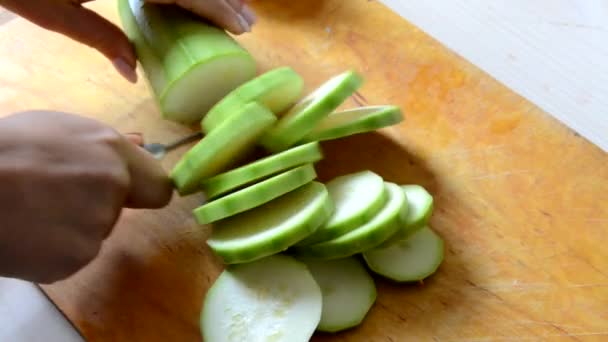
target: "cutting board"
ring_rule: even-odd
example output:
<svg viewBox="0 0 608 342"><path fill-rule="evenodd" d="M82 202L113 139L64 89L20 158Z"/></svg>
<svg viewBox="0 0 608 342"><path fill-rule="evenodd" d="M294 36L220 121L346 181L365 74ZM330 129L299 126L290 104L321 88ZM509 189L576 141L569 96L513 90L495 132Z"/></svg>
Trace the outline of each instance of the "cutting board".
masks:
<svg viewBox="0 0 608 342"><path fill-rule="evenodd" d="M430 223L446 242L445 260L436 274L420 284L399 285L376 277L379 298L360 327L336 335L316 334L313 341L386 341L539 339L600 341L608 339L608 166L608 155L377 2L361 0L293 1L288 6L276 1L253 1L260 20L252 33L236 38L258 59L260 72L287 64L304 76L307 92L329 77L351 67L358 70L367 78L364 87L344 105L350 107L366 104L394 104L402 106L406 119L395 127L322 144L326 158L318 164L319 179L323 181L348 172L369 168L392 182L422 184L435 196L435 211ZM170 205L160 210L126 210L97 259L72 278L42 288L88 341L199 341L198 316L205 293L223 267L204 244L210 227L195 225L190 212L204 200L198 195L182 198L175 196ZM121 79L105 59L92 50L18 19L3 17L0 29L0 110L3 116L18 110L41 108L66 111L96 118L124 132L141 131L149 141L167 142L189 133L189 129L160 119L158 110L144 81L134 86ZM116 23L117 18L114 1L99 1L90 6ZM168 171L187 146L162 161Z"/></svg>

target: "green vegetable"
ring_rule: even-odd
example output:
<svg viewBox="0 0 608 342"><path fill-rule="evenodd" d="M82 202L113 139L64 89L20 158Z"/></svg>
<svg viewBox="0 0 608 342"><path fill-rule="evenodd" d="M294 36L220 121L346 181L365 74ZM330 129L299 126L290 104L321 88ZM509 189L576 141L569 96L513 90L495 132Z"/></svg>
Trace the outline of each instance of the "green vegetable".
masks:
<svg viewBox="0 0 608 342"><path fill-rule="evenodd" d="M252 56L229 35L219 28L205 23L179 7L147 3L143 0L119 0L119 14L123 29L134 45L140 62L158 102L163 118L185 124L190 124L200 121L209 110L214 105L233 89L254 77L256 73L256 63Z"/></svg>
<svg viewBox="0 0 608 342"><path fill-rule="evenodd" d="M200 326L203 340L209 342L260 341L287 342L309 342L321 318L322 308L322 294L319 286L305 265L291 257L283 255L275 255L249 263L230 266L223 271L206 294L200 318Z"/></svg>
<svg viewBox="0 0 608 342"><path fill-rule="evenodd" d="M232 91L213 107L205 117L202 122L202 128L204 132L209 132L231 115L241 106L249 102L255 101L268 108L276 114L280 114L294 104L300 98L303 88L303 79L292 68L286 67L280 67L269 71L241 85Z"/></svg>
<svg viewBox="0 0 608 342"><path fill-rule="evenodd" d="M362 77L357 73L353 71L349 71L333 77L307 96L294 105L288 112L284 114L274 127L264 134L259 143L271 152L278 152L288 148L294 145L313 130L317 124L338 107L362 85L363 81Z"/></svg>
<svg viewBox="0 0 608 342"><path fill-rule="evenodd" d="M369 106L346 110L332 113L324 119L304 138L302 142L332 140L356 134L368 132L396 124L402 121L403 117L399 107L386 105L384 106Z"/></svg>
<svg viewBox="0 0 608 342"><path fill-rule="evenodd" d="M391 245L369 250L362 254L367 264L372 271L380 275L398 282L411 282L421 280L435 273L442 262L444 257L444 242L430 227L426 226L406 239L394 242Z"/></svg>
<svg viewBox="0 0 608 342"><path fill-rule="evenodd" d="M215 254L221 257L225 264L230 264L250 262L281 252L313 232L327 219L333 210L333 205L326 188L323 184L313 181L265 204L240 214L219 221L214 224L212 234L207 243Z"/></svg>
<svg viewBox="0 0 608 342"><path fill-rule="evenodd" d="M352 328L362 323L377 298L377 293L374 281L362 263L354 257L331 260L308 260L304 261L321 289L323 301L321 320L316 330L334 333Z"/></svg>
<svg viewBox="0 0 608 342"><path fill-rule="evenodd" d="M397 241L403 240L425 227L428 223L433 210L433 197L420 185L411 184L401 186L406 195L409 209L402 221L401 228L389 239L382 244L382 247L387 246Z"/></svg>
<svg viewBox="0 0 608 342"><path fill-rule="evenodd" d="M344 234L372 219L385 204L388 196L383 178L369 170L365 170L337 177L327 183L327 187L336 209L330 219L318 230L313 235L298 243L299 246L309 245L329 240Z"/></svg>
<svg viewBox="0 0 608 342"><path fill-rule="evenodd" d="M259 206L293 190L315 179L317 175L312 164L305 164L245 188L207 203L199 207L194 210L194 216L199 224L208 224L231 216Z"/></svg>
<svg viewBox="0 0 608 342"><path fill-rule="evenodd" d="M214 176L224 171L243 157L253 146L257 138L277 120L275 115L263 107L255 103L249 103L241 108L231 117L202 139L182 157L170 174L176 188L181 195L187 195L196 192L200 183L207 178Z"/></svg>
<svg viewBox="0 0 608 342"><path fill-rule="evenodd" d="M360 253L377 246L397 232L400 227L402 213L407 204L405 194L398 185L389 182L385 182L389 196L385 205L376 216L366 223L334 239L311 245L303 246L293 246L294 253L303 259L333 259L347 257Z"/></svg>
<svg viewBox="0 0 608 342"><path fill-rule="evenodd" d="M317 142L313 142L298 146L278 154L274 154L237 168L204 180L201 184L200 190L204 192L209 199L214 199L236 189L264 179L297 166L318 161L322 158L322 152Z"/></svg>

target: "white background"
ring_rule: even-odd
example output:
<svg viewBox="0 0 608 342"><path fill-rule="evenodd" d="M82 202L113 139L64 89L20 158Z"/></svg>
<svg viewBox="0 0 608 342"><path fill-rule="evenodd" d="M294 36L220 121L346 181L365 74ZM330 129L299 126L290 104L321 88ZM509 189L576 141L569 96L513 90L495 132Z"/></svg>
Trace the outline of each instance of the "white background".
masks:
<svg viewBox="0 0 608 342"><path fill-rule="evenodd" d="M608 0L427 0L423 1L403 0L385 0L384 2L408 20L492 76L564 123L603 149L608 152Z"/></svg>

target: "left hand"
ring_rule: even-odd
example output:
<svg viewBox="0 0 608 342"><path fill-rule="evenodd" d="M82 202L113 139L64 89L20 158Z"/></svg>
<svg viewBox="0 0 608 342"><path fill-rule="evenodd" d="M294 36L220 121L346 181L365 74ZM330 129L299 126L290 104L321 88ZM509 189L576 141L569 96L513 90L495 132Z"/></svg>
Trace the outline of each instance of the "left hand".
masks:
<svg viewBox="0 0 608 342"><path fill-rule="evenodd" d="M0 6L44 28L64 35L98 50L109 59L120 74L134 84L138 80L135 71L137 58L131 42L120 28L98 14L81 5L92 0L0 0ZM146 0L152 3L170 4L174 3L194 13L235 34L240 34L248 31L255 20L255 16L249 7L241 0Z"/></svg>

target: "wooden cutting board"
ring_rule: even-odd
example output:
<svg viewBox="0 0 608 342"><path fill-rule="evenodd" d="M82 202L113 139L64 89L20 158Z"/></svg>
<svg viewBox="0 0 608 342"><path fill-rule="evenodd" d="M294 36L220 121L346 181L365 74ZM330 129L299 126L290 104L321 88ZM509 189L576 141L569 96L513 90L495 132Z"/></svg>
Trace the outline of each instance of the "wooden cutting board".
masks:
<svg viewBox="0 0 608 342"><path fill-rule="evenodd" d="M253 33L237 38L259 61L260 71L288 64L304 76L309 91L330 76L353 67L365 75L367 83L346 105L391 103L402 106L406 119L402 124L373 133L323 144L326 157L318 166L321 180L365 168L375 171L391 182L423 184L435 196L436 208L430 224L446 240L446 259L436 275L421 284L397 285L377 278L379 297L362 326L334 336L317 334L314 341L384 341L542 339L598 341L608 339L608 155L378 3L361 0L294 1L286 5L277 0L253 2L260 19ZM201 197L176 198L163 210L126 211L96 261L70 279L43 288L88 341L199 341L198 316L204 295L222 268L205 245L208 228L195 225L190 211L201 202ZM98 53L19 19L3 16L0 31L0 110L3 115L22 109L43 108L72 112L96 118L124 132L142 131L150 141L170 141L190 132L185 128L162 120L144 82L134 86L122 80ZM117 23L114 1L97 1L92 7ZM162 162L169 171L185 147Z"/></svg>

